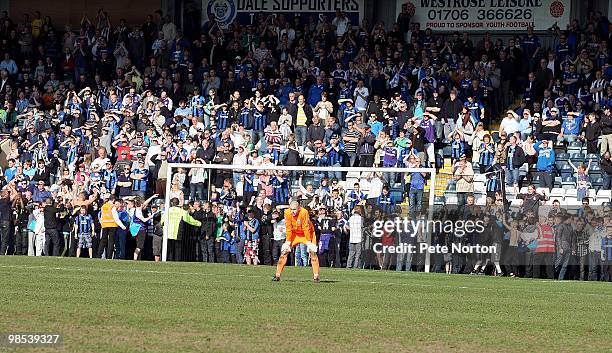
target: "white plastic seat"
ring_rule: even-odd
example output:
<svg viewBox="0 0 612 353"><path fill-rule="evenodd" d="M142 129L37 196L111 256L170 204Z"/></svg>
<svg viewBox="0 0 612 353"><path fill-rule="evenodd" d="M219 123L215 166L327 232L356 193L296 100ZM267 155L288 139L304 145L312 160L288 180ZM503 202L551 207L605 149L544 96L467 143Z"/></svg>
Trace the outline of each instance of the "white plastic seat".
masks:
<svg viewBox="0 0 612 353"><path fill-rule="evenodd" d="M596 194L596 200L605 200L605 202L609 202L612 198L612 190L599 190Z"/></svg>
<svg viewBox="0 0 612 353"><path fill-rule="evenodd" d="M486 196L480 195L482 196L477 196L476 201L475 199L475 204L481 206L487 205L486 204Z"/></svg>
<svg viewBox="0 0 612 353"><path fill-rule="evenodd" d="M580 206L582 203L578 201L576 196L568 196L566 195L565 199L566 205L571 206Z"/></svg>
<svg viewBox="0 0 612 353"><path fill-rule="evenodd" d="M485 182L486 180L486 175L484 174L475 174L474 177L474 182Z"/></svg>
<svg viewBox="0 0 612 353"><path fill-rule="evenodd" d="M561 199L560 202L565 196L565 190L561 188L553 188L550 193L549 195L550 199L556 198L560 198Z"/></svg>
<svg viewBox="0 0 612 353"><path fill-rule="evenodd" d="M592 202L591 201L591 205L594 206L601 206L605 203L610 202L606 199L601 199L599 198Z"/></svg>
<svg viewBox="0 0 612 353"><path fill-rule="evenodd" d="M568 198L572 198L576 199L577 197L577 191L574 187L574 189L567 189L565 193L565 200L567 201Z"/></svg>
<svg viewBox="0 0 612 353"><path fill-rule="evenodd" d="M456 194L454 195L450 195L446 196L446 203L449 205L457 205L458 203L458 199L456 195Z"/></svg>

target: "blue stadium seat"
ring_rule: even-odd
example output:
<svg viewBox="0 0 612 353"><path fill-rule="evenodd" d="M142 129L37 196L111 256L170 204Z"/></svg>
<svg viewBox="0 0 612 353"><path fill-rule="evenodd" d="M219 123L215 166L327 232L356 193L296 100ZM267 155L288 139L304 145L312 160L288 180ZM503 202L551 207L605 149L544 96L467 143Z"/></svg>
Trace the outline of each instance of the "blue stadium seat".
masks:
<svg viewBox="0 0 612 353"><path fill-rule="evenodd" d="M581 153L583 148L582 143L578 141L574 141L568 146L567 151L569 153Z"/></svg>
<svg viewBox="0 0 612 353"><path fill-rule="evenodd" d="M569 153L558 153L560 154L556 154L556 161L563 161L567 162L570 156Z"/></svg>
<svg viewBox="0 0 612 353"><path fill-rule="evenodd" d="M439 205L444 205L446 202L446 198L443 196L435 196L434 200L434 204Z"/></svg>
<svg viewBox="0 0 612 353"><path fill-rule="evenodd" d="M447 185L447 186L446 190L449 191L455 191L456 189L456 182L452 181L454 182L449 182Z"/></svg>
<svg viewBox="0 0 612 353"><path fill-rule="evenodd" d="M566 177L563 177L562 180L562 186L564 189L568 189L575 188L576 183L576 179L574 177L570 176Z"/></svg>
<svg viewBox="0 0 612 353"><path fill-rule="evenodd" d="M603 178L601 177L594 177L590 179L592 180L592 186L596 188L599 188L603 186Z"/></svg>
<svg viewBox="0 0 612 353"><path fill-rule="evenodd" d="M590 169L589 171L589 175L594 176L600 176L601 174L601 168L600 166L596 164L592 164Z"/></svg>
<svg viewBox="0 0 612 353"><path fill-rule="evenodd" d="M451 146L444 146L442 152L444 157L450 157L452 153L452 149Z"/></svg>
<svg viewBox="0 0 612 353"><path fill-rule="evenodd" d="M586 155L585 159L588 163L588 160L592 160L594 162L599 161L600 157L600 155L596 153L591 153Z"/></svg>
<svg viewBox="0 0 612 353"><path fill-rule="evenodd" d="M559 169L559 173L563 178L568 177L572 177L574 173L574 171L569 164L567 162L563 164L562 165L561 169Z"/></svg>
<svg viewBox="0 0 612 353"><path fill-rule="evenodd" d="M563 160L562 160L558 158L557 159L555 163L555 167L556 165L557 170L561 171L563 169L569 168L569 164L567 161L567 159Z"/></svg>
<svg viewBox="0 0 612 353"><path fill-rule="evenodd" d="M574 164L579 163L580 163L584 162L585 158L585 155L580 153L575 153L571 155L571 159Z"/></svg>

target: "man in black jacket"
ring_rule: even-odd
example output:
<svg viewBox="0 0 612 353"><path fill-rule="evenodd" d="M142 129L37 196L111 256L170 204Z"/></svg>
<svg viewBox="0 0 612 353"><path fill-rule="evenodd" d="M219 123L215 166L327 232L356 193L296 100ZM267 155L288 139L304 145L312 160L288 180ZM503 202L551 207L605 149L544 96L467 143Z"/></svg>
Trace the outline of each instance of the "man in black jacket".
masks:
<svg viewBox="0 0 612 353"><path fill-rule="evenodd" d="M152 155L149 160L153 167L151 173L152 178L155 182L155 193L161 196L165 196L166 180L168 164L167 155L167 151L163 150L158 154Z"/></svg>
<svg viewBox="0 0 612 353"><path fill-rule="evenodd" d="M41 157L38 161L37 167L34 175L32 179L35 182L43 181L46 185L50 183L50 178L51 172L50 167L46 165L45 161Z"/></svg>
<svg viewBox="0 0 612 353"><path fill-rule="evenodd" d="M510 136L508 145L506 149L507 156L506 161L506 184L509 186L513 186L518 187L519 181L520 171L520 167L524 164L525 160L525 154L522 148L517 145L517 139L515 135Z"/></svg>
<svg viewBox="0 0 612 353"><path fill-rule="evenodd" d="M603 156L601 160L600 165L602 170L603 184L603 189L606 190L611 190L612 188L612 163L611 154L610 152L606 152Z"/></svg>
<svg viewBox="0 0 612 353"><path fill-rule="evenodd" d="M312 120L312 124L308 127L306 139L307 145L310 149L316 140L323 141L325 138L325 128L321 125L319 116L314 116Z"/></svg>
<svg viewBox="0 0 612 353"><path fill-rule="evenodd" d="M260 263L262 263L265 265L272 265L272 243L273 233L272 216L273 210L271 204L265 204L261 216L257 217L260 221L260 248L261 250L259 256Z"/></svg>
<svg viewBox="0 0 612 353"><path fill-rule="evenodd" d="M202 224L200 228L200 234L198 238L199 258L198 260L202 262L215 262L215 236L216 218L211 209L211 205L208 201L204 203L200 220Z"/></svg>
<svg viewBox="0 0 612 353"><path fill-rule="evenodd" d="M10 229L13 224L13 220L12 203L16 198L19 194L15 188L15 182L11 181L6 188L0 191L0 256L5 254L7 250L9 242L9 237L11 233Z"/></svg>
<svg viewBox="0 0 612 353"><path fill-rule="evenodd" d="M195 226L189 226L189 238L188 236L189 245L188 254L195 252L194 261L200 261L201 250L200 245L202 230L202 225L197 227ZM205 212L202 206L200 201L195 200L190 202L190 213L193 218L203 224ZM184 260L186 255L183 255ZM193 244L196 244L192 248Z"/></svg>
<svg viewBox="0 0 612 353"><path fill-rule="evenodd" d="M608 151L612 152L612 115L610 106L606 106L604 109L604 113L601 117L600 121L600 125L602 130L602 139L600 149L601 147L600 154L602 155Z"/></svg>
<svg viewBox="0 0 612 353"><path fill-rule="evenodd" d="M457 91L454 89L450 91L449 98L443 103L441 116L444 120L445 125L444 136L447 136L451 132L454 127L454 123L457 119L462 110L464 104L457 96Z"/></svg>
<svg viewBox="0 0 612 353"><path fill-rule="evenodd" d="M376 141L376 137L371 131L371 127L367 124L365 128L364 134L359 140L359 146L358 150L359 160L359 167L372 167L374 164L374 156L375 150L374 145Z"/></svg>
<svg viewBox="0 0 612 353"><path fill-rule="evenodd" d="M58 220L58 213L63 210L63 205L57 206L51 198L47 198L44 203L44 209L43 213L44 217L45 237L45 254L48 256L59 256L59 253L61 241L58 229L59 225Z"/></svg>

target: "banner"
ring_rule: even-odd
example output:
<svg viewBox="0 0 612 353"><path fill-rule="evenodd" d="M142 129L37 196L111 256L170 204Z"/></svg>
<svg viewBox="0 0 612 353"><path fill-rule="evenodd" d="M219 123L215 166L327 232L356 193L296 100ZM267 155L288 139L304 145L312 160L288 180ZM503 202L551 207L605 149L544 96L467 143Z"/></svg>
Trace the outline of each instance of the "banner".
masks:
<svg viewBox="0 0 612 353"><path fill-rule="evenodd" d="M535 30L546 30L556 24L560 29L565 29L570 20L571 0L408 0L397 0L396 5L396 16L402 11L402 7L406 6L407 11L412 15L412 22L420 23L422 29L429 28L433 30L450 31L508 31L523 30L532 25Z"/></svg>
<svg viewBox="0 0 612 353"><path fill-rule="evenodd" d="M359 25L364 13L364 0L203 0L202 13L202 19L203 23L209 22L209 17L213 15L222 28L226 28L235 21L243 25L253 24L260 12L266 15L276 16L280 14L284 15L288 21L293 21L294 17L300 17L300 23L306 23L311 15L315 15L317 20L325 16L331 21L335 17L335 13L338 9L344 12L350 21L352 25Z"/></svg>

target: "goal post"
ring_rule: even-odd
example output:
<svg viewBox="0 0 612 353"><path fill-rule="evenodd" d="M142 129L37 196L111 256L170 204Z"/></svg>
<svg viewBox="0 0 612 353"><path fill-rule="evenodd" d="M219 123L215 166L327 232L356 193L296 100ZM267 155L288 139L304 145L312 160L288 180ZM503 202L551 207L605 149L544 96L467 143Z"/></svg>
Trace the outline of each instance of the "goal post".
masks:
<svg viewBox="0 0 612 353"><path fill-rule="evenodd" d="M426 209L427 220L431 220L433 216L436 186L436 168L413 168L395 167L391 168L371 167L327 167L305 166L283 166L271 164L257 165L194 164L188 163L169 163L166 172L166 180L164 200L164 221L162 247L162 261L168 261L169 231L169 221L170 197L173 193L172 187L173 179L179 173L188 175L191 170L203 169L206 173L204 186L206 190L203 200L210 201L212 190L219 190L219 181L211 180L211 178L222 173L229 179L232 187L237 189L239 195L243 193L238 190L244 188L244 181L247 175L283 175L287 179L288 199L309 184L315 189L319 189L322 182L337 181L338 189L343 191L345 199L353 190L354 183L365 184L371 182L367 190L368 196L382 194L383 185L387 186L387 193L394 197L395 207L393 215L407 217L409 208L408 201L408 196L405 192L405 187L409 182L408 177L414 173L420 173L425 176L424 187L421 194L422 200L422 207L419 214L423 215ZM429 272L430 268L430 258L427 254L424 259L424 271ZM375 208L382 206L376 204L376 200L370 198L362 205L369 205ZM423 236L427 243L431 244L431 234L427 234ZM268 184L258 184L262 188L256 192L264 192ZM182 190L185 196L185 204L189 195L194 193ZM281 208L283 206L275 203L275 207ZM301 183L303 179L307 182L305 186ZM192 186L187 181L181 187L185 185ZM334 203L329 198L327 203ZM329 191L334 188L328 185ZM322 199L318 201L323 203Z"/></svg>

